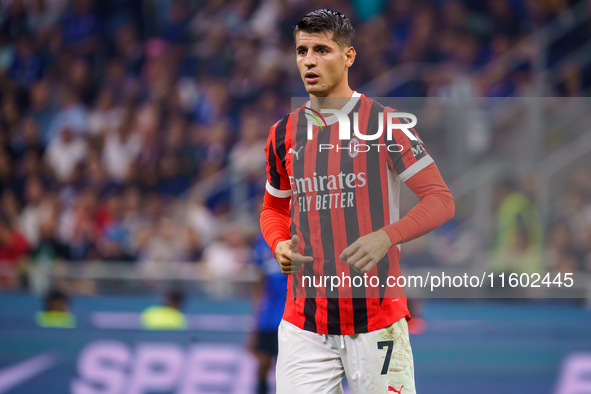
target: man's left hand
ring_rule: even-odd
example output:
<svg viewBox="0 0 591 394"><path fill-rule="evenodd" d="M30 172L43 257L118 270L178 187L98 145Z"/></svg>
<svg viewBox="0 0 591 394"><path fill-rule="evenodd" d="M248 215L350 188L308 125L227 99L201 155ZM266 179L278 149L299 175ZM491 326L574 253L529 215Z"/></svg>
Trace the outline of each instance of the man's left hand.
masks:
<svg viewBox="0 0 591 394"><path fill-rule="evenodd" d="M390 238L385 231L379 230L359 238L342 252L339 258L358 272L363 273L369 272L386 254L388 250L392 245Z"/></svg>

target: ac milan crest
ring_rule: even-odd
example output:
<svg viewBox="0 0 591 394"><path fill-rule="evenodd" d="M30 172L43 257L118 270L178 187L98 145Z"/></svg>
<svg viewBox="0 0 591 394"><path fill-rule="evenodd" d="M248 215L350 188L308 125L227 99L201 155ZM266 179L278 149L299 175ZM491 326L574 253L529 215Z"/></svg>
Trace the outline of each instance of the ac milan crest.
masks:
<svg viewBox="0 0 591 394"><path fill-rule="evenodd" d="M360 143L358 139L355 137L354 137L349 141L348 152L349 156L352 158L356 157L358 155L359 151L359 147Z"/></svg>

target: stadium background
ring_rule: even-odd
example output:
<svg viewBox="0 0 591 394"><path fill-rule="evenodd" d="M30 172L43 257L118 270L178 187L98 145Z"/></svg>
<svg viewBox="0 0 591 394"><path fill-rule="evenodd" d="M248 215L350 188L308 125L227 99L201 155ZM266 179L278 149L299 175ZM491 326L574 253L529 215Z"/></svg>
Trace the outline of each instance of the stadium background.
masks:
<svg viewBox="0 0 591 394"><path fill-rule="evenodd" d="M503 263L526 258L552 272L573 272L579 285L571 299L498 301L490 300L423 300L421 313L428 324L424 333L412 337L418 392L457 393L591 393L591 315L589 311L591 260L591 141L588 92L591 86L591 2L551 0L427 1L264 1L1 0L0 11L0 392L23 393L109 392L113 393L176 392L250 393L254 382L254 361L245 348L253 312L251 297L257 278L250 261L250 242L258 230L258 204L265 186L263 147L269 127L289 109L291 97L306 96L293 61L292 27L299 16L322 6L340 10L351 18L356 29L357 60L349 75L352 88L369 96L490 98L491 128L479 131L450 127L443 133L420 133L457 199L457 216L442 229L404 247L402 269L445 267L461 270L474 265L504 270ZM159 302L159 294L172 287L187 291L188 331L159 333L140 329L138 316L145 307ZM68 291L79 326L73 330L41 329L34 322L44 293L53 285ZM526 197L539 220L516 224L522 248L512 249L511 235L502 231L504 197L516 193ZM535 106L527 123L507 128L508 109L532 102L519 97L549 97L542 106ZM414 200L404 191L402 211L408 210ZM160 368L149 363L162 357Z"/></svg>

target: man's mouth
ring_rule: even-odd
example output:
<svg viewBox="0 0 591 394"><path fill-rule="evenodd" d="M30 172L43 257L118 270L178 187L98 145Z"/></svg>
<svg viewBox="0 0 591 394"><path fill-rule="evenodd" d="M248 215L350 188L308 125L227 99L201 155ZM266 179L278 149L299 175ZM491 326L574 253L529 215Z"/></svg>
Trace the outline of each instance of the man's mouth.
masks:
<svg viewBox="0 0 591 394"><path fill-rule="evenodd" d="M311 72L307 72L305 75L305 80L309 83L316 83L319 79L320 78L317 73Z"/></svg>

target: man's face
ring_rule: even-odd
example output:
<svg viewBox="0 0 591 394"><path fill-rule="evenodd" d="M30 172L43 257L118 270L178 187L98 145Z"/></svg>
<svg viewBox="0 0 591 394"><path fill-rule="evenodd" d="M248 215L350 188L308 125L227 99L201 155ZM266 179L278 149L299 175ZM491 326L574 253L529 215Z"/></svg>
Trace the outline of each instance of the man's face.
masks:
<svg viewBox="0 0 591 394"><path fill-rule="evenodd" d="M300 74L307 92L311 95L317 97L326 97L343 83L348 68L352 65L354 57L354 51L352 47L348 47L342 48L332 39L333 33L308 33L300 31L296 33L296 45L297 63Z"/></svg>

